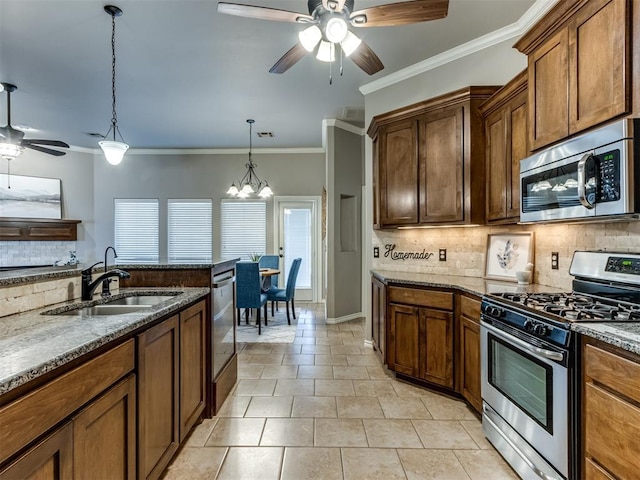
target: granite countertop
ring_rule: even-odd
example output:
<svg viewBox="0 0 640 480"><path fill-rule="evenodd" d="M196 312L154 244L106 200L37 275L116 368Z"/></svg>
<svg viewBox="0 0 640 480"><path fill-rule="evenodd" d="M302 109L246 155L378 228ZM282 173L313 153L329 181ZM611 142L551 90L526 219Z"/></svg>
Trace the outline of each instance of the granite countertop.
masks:
<svg viewBox="0 0 640 480"><path fill-rule="evenodd" d="M106 302L102 300L81 302L66 302L18 314L0 318L0 350L2 357L0 364L0 395L1 395L112 341L116 340L209 294L209 288L182 288L121 288L118 294L113 295L109 300L137 294L156 295L174 294L175 297L139 311L124 314L93 316L54 314L42 314L51 311L57 312L67 310L73 305L87 306Z"/></svg>
<svg viewBox="0 0 640 480"><path fill-rule="evenodd" d="M520 285L510 282L487 280L482 278L392 271L378 270L371 270L372 275L387 284L395 284L457 289L464 292L480 296L490 293L512 292L533 293L543 292L548 293L559 293L565 290L538 284ZM605 342L633 353L640 354L640 323L628 322L612 322L590 323L571 323L571 330L576 332Z"/></svg>

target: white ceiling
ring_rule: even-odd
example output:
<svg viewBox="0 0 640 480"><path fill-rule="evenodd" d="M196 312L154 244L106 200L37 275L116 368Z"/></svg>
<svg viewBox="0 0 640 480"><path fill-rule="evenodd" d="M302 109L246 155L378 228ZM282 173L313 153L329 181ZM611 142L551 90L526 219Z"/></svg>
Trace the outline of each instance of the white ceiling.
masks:
<svg viewBox="0 0 640 480"><path fill-rule="evenodd" d="M447 19L396 27L361 28L356 31L379 56L386 68L370 77L345 58L343 77L333 67L333 85L329 85L329 66L308 55L281 76L267 71L295 42L302 25L251 19L218 14L215 0L113 0L125 13L116 19L117 89L118 124L125 141L133 148L240 148L248 146L247 118L255 118L254 132L271 131L276 137L264 139L254 137L253 148L304 148L321 146L321 120L328 118L343 118L344 107L364 108L364 99L359 87L519 20L535 0L451 0ZM87 136L87 132L106 133L111 120L111 18L102 8L109 1L85 0L0 0L0 81L17 84L19 90L12 95L12 123L34 128L25 138L59 139L76 146L95 148L98 139ZM307 13L306 0L239 0L244 3ZM394 0L355 0L355 10L390 2ZM0 104L0 125L6 125L6 101L4 92Z"/></svg>

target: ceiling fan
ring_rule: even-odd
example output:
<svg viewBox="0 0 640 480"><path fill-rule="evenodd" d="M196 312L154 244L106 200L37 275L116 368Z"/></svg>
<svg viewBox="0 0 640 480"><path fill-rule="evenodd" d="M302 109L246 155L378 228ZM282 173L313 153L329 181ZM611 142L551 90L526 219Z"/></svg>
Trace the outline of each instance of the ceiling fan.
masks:
<svg viewBox="0 0 640 480"><path fill-rule="evenodd" d="M34 150L51 155L58 156L63 156L67 152L51 149L43 146L43 145L56 147L69 148L68 144L59 140L27 139L24 138L25 133L11 125L11 93L18 89L15 85L8 83L0 83L2 87L0 91L5 90L7 94L7 125L0 128L0 157L6 158L10 160L19 156L24 148L28 148Z"/></svg>
<svg viewBox="0 0 640 480"><path fill-rule="evenodd" d="M289 22L310 25L299 33L299 42L282 56L269 71L273 73L284 73L307 54L317 49L317 59L331 63L335 58L335 45L339 44L343 53L367 74L372 75L382 70L384 66L378 57L369 46L349 30L349 24L353 27L378 27L404 25L445 18L448 11L449 0L413 0L376 6L354 11L354 0L308 0L308 14L294 12L272 8L223 2L218 2L218 12L227 14L265 20Z"/></svg>

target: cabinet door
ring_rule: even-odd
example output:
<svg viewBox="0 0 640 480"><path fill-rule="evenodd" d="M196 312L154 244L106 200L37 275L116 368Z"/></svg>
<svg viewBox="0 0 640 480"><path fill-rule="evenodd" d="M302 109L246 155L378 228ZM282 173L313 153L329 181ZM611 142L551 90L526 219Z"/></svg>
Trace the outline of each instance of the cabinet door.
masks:
<svg viewBox="0 0 640 480"><path fill-rule="evenodd" d="M507 146L507 128L508 114L503 110L499 110L485 118L485 132L487 145L486 164L486 190L487 194L486 207L486 218L488 222L504 219L507 215L507 194L508 174L507 163L508 159Z"/></svg>
<svg viewBox="0 0 640 480"><path fill-rule="evenodd" d="M569 107L569 96L568 81L569 75L568 52L568 29L563 29L550 38L528 57L529 116L530 143L532 150L538 149L568 135Z"/></svg>
<svg viewBox="0 0 640 480"><path fill-rule="evenodd" d="M507 172L506 199L507 203L506 208L506 216L519 222L520 212L520 161L530 155L528 136L528 113L527 92L525 91L516 96L510 103L508 111L507 122Z"/></svg>
<svg viewBox="0 0 640 480"><path fill-rule="evenodd" d="M420 308L419 335L420 339L419 364L419 377L430 382L452 389L454 385L453 368L453 313Z"/></svg>
<svg viewBox="0 0 640 480"><path fill-rule="evenodd" d="M389 335L389 343L387 347L387 357L389 369L409 376L418 377L419 354L420 348L419 309L411 306L395 304L389 304L389 320L390 324Z"/></svg>
<svg viewBox="0 0 640 480"><path fill-rule="evenodd" d="M73 480L73 438L72 423L68 423L36 445L0 472L0 480Z"/></svg>
<svg viewBox="0 0 640 480"><path fill-rule="evenodd" d="M415 120L406 120L382 128L380 134L379 164L380 218L381 226L394 225L416 224L418 220L418 153L417 124Z"/></svg>
<svg viewBox="0 0 640 480"><path fill-rule="evenodd" d="M570 101L570 116L569 133L575 133L613 118L629 111L629 90L630 84L627 80L629 73L629 56L630 48L626 34L628 30L627 0L590 0L576 14L569 25Z"/></svg>
<svg viewBox="0 0 640 480"><path fill-rule="evenodd" d="M133 479L136 475L136 454L135 450L136 436L135 375L131 374L125 379L92 403L73 418L74 470L75 479Z"/></svg>
<svg viewBox="0 0 640 480"><path fill-rule="evenodd" d="M205 350L206 309L203 301L180 313L180 437L180 442L184 439L203 412L206 400L206 380L205 369L206 365Z"/></svg>
<svg viewBox="0 0 640 480"><path fill-rule="evenodd" d="M380 158L379 143L380 145L379 137L375 137L372 143L372 206L373 228L377 230L381 228L380 207ZM323 198L324 203L326 209L326 198ZM324 196L326 197L326 191L323 191Z"/></svg>
<svg viewBox="0 0 640 480"><path fill-rule="evenodd" d="M481 371L480 364L481 360L480 347L480 327L478 322L470 319L465 315L462 315L460 321L460 368L462 369L461 376L461 392L464 398L480 413L482 405L481 394Z"/></svg>
<svg viewBox="0 0 640 480"><path fill-rule="evenodd" d="M383 363L385 363L385 356L386 344L385 340L386 332L385 318L386 312L386 300L385 287L383 283L372 277L372 310L372 332L371 332L374 348L378 353Z"/></svg>
<svg viewBox="0 0 640 480"><path fill-rule="evenodd" d="M423 117L419 123L420 153L419 177L420 181L420 223L434 223L464 221L463 175L464 159L463 136L463 106Z"/></svg>
<svg viewBox="0 0 640 480"><path fill-rule="evenodd" d="M138 335L138 414L139 420L138 437L138 479L158 478L177 449L179 443L178 394L179 337L178 332L178 316L176 315Z"/></svg>

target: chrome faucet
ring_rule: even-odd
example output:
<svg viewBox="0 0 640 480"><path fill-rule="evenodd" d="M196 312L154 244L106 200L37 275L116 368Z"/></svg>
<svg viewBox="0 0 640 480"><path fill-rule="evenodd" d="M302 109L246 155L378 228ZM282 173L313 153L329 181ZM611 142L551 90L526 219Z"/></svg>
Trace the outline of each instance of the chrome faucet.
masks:
<svg viewBox="0 0 640 480"><path fill-rule="evenodd" d="M102 283L103 285L103 289L102 296L110 296L108 284L111 277L118 277L123 279L130 278L130 274L124 270L118 269L113 269L105 272L93 281L92 280L92 275L93 267L104 262L97 262L81 272L81 300L91 300L94 292L98 285ZM105 286L103 282L107 282L106 289L106 295L105 292Z"/></svg>

